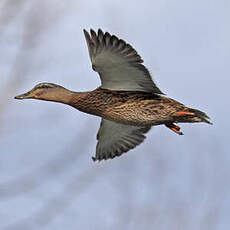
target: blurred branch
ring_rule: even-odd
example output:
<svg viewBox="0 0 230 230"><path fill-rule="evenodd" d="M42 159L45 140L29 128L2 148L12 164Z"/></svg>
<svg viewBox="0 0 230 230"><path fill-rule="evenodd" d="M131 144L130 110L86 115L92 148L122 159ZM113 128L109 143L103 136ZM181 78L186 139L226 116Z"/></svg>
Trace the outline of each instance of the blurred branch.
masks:
<svg viewBox="0 0 230 230"><path fill-rule="evenodd" d="M28 5L28 10L26 11L26 15L24 19L24 28L22 37L22 41L18 52L15 57L14 63L12 65L11 70L9 74L9 80L6 85L4 89L1 90L0 101L0 114L2 114L4 109L9 102L9 98L13 100L12 95L14 95L17 88L19 88L24 82L30 70L33 61L33 57L31 54L35 55L36 51L37 45L40 41L41 36L45 31L49 29L50 24L57 21L57 17L59 16L60 10L56 10L45 5L46 1L39 1L14 0L10 1L6 1L1 10L3 12L2 16L6 20L0 20L0 25L9 23L13 18L15 21L15 17L21 10L26 5ZM44 5L42 15L40 10L37 9ZM43 16L47 15L49 20ZM2 34L3 33L4 29L1 29ZM13 13L14 17L11 17Z"/></svg>
<svg viewBox="0 0 230 230"><path fill-rule="evenodd" d="M36 213L32 216L7 226L1 229L8 230L16 230L21 229L26 230L30 230L42 228L46 225L50 223L56 216L62 212L83 192L91 185L92 185L96 178L98 178L103 172L103 168L93 168L93 167L85 171L80 175L70 181L65 187L62 192L61 192L54 198L48 202Z"/></svg>
<svg viewBox="0 0 230 230"><path fill-rule="evenodd" d="M83 154L87 145L83 145L75 141L80 139L77 136L70 145L62 151L54 158L50 160L43 166L19 178L14 179L6 183L0 184L0 198L5 200L16 196L23 195L43 185L48 181L55 178L64 171L71 168L71 166L75 165L82 156L82 152ZM84 129L81 135L81 139L87 140L88 130Z"/></svg>
<svg viewBox="0 0 230 230"><path fill-rule="evenodd" d="M0 9L1 14L0 15L0 25L8 26L11 22L15 20L15 19L23 10L23 9L26 5L26 1L29 2L26 0L6 0L4 1L2 0L0 4L1 4Z"/></svg>
<svg viewBox="0 0 230 230"><path fill-rule="evenodd" d="M25 81L25 77L30 69L31 63L33 59L31 56L28 56L28 53L35 53L32 52L35 48L42 30L43 30L43 26L39 23L41 15L36 14L32 11L28 11L26 17L22 39L19 50L16 56L9 75L9 79L5 87L1 92L0 101L0 114L2 114L4 109L9 102L9 97L13 100L12 96L16 90ZM14 2L16 4L10 4L8 0L4 9L5 15L12 11L15 12L20 11L20 10L24 2L25 1L21 0L19 5Z"/></svg>

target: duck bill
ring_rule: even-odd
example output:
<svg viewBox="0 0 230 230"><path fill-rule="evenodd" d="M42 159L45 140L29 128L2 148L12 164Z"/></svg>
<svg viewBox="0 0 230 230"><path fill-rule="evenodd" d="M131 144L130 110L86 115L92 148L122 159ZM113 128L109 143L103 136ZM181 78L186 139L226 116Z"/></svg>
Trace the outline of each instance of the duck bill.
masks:
<svg viewBox="0 0 230 230"><path fill-rule="evenodd" d="M23 99L31 99L35 97L31 94L31 91L28 92L24 94L21 94L17 96L13 97L16 99L22 100Z"/></svg>

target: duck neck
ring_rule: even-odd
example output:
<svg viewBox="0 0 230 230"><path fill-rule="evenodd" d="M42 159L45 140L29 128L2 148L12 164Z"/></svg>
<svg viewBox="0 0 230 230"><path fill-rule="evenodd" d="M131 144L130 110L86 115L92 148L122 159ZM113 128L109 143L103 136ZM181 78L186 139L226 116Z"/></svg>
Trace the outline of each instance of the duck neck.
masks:
<svg viewBox="0 0 230 230"><path fill-rule="evenodd" d="M81 93L74 92L67 90L64 92L60 92L56 98L53 99L55 99L54 101L65 104L71 105L71 103L74 97L75 98L79 96L77 95Z"/></svg>

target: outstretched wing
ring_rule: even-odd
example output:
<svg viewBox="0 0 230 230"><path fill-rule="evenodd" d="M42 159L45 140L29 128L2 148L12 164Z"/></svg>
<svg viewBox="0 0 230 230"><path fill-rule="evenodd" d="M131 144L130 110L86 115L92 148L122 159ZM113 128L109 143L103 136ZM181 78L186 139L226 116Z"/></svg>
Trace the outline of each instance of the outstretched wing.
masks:
<svg viewBox="0 0 230 230"><path fill-rule="evenodd" d="M160 94L163 94L153 81L151 77L150 73L146 67L142 64L143 62L142 58L141 58L133 47L122 40L113 35L110 35L107 31L105 34L99 29L97 34L91 29L89 34L85 29L84 32L88 47L90 59L91 59L93 70L99 73L101 80L102 84L102 88L113 90L134 91L142 91Z"/></svg>
<svg viewBox="0 0 230 230"><path fill-rule="evenodd" d="M148 132L152 126L148 126L142 127L126 125L107 120L103 119L102 119L100 127L98 132L97 137L98 142L96 148L96 155L97 156L93 157L94 162L96 160L104 160L118 156L134 148L143 142L145 138L144 134Z"/></svg>

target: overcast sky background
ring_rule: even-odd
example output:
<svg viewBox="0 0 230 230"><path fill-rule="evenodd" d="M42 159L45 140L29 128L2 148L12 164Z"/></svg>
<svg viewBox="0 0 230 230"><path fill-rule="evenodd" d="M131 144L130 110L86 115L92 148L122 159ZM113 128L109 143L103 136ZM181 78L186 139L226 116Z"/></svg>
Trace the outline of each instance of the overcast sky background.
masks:
<svg viewBox="0 0 230 230"><path fill-rule="evenodd" d="M230 0L201 0L185 1L180 0L146 1L117 1L35 0L1 0L0 5L0 170L0 229L57 229L106 229L211 230L228 230L230 225L230 145L229 141L230 123L229 81L230 45L229 15L230 9ZM162 91L167 95L189 106L205 111L211 118L215 125L199 124L181 124L185 136L179 136L162 126L155 127L148 133L145 143L118 158L95 164L90 158L95 154L96 135L101 119L85 114L62 104L31 100L17 101L13 99L15 95L26 92L39 82L53 82L75 91L83 91L95 89L100 83L99 77L92 71L87 48L82 31L85 27L107 31L125 40L138 50Z"/></svg>

